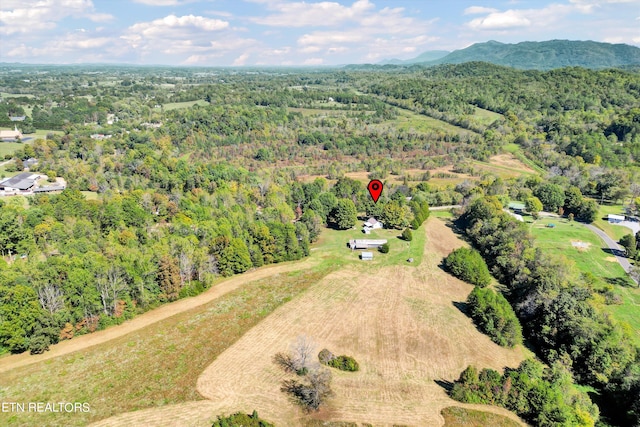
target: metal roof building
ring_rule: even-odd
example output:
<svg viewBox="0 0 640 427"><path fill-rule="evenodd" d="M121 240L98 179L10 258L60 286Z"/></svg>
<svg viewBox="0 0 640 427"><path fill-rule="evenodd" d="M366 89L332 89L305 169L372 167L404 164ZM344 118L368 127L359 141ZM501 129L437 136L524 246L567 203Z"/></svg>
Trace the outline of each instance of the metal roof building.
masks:
<svg viewBox="0 0 640 427"><path fill-rule="evenodd" d="M0 190L18 190L25 191L30 189L34 187L36 181L39 177L39 175L28 172L24 172L12 177L0 181Z"/></svg>
<svg viewBox="0 0 640 427"><path fill-rule="evenodd" d="M387 243L387 239L379 239L375 240L371 239L355 239L349 241L348 245L352 250L361 249L368 249L377 248Z"/></svg>

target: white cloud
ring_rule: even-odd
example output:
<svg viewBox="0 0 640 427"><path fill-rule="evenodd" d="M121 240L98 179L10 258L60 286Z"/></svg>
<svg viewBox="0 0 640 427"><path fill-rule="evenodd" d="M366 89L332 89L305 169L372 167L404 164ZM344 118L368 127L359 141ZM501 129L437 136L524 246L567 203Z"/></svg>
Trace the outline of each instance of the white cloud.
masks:
<svg viewBox="0 0 640 427"><path fill-rule="evenodd" d="M468 26L473 29L490 30L500 30L521 27L527 27L531 25L531 22L522 11L510 10L503 12L493 12L483 18L478 18L474 19L468 23Z"/></svg>
<svg viewBox="0 0 640 427"><path fill-rule="evenodd" d="M553 25L570 14L575 12L588 13L590 9L583 5L552 4L540 9L511 9L504 11L492 12L483 17L475 18L464 25L473 30L477 30L500 31L527 28L541 29Z"/></svg>
<svg viewBox="0 0 640 427"><path fill-rule="evenodd" d="M316 58L311 58L307 59L304 61L304 65L320 65L324 63L324 62L323 58L315 57Z"/></svg>
<svg viewBox="0 0 640 427"><path fill-rule="evenodd" d="M245 53L243 53L234 60L232 65L235 66L244 66L249 57L249 54Z"/></svg>
<svg viewBox="0 0 640 427"><path fill-rule="evenodd" d="M176 6L192 2L195 0L132 0L136 3L138 3L150 6Z"/></svg>
<svg viewBox="0 0 640 427"><path fill-rule="evenodd" d="M88 18L97 22L102 22L113 19L112 15L104 13L96 13L92 0L3 0L0 4L0 34L30 33L54 29L57 22L67 17ZM36 25L24 24L31 23Z"/></svg>
<svg viewBox="0 0 640 427"><path fill-rule="evenodd" d="M342 22L359 18L365 12L376 7L367 0L358 0L349 7L342 5L339 3L326 1L315 3L297 2L272 4L269 8L277 12L277 13L261 17L250 18L253 22L264 25L284 27L332 26L334 26Z"/></svg>
<svg viewBox="0 0 640 427"><path fill-rule="evenodd" d="M467 8L466 8L463 13L464 15L481 14L497 12L499 11L497 9L479 6L472 6Z"/></svg>

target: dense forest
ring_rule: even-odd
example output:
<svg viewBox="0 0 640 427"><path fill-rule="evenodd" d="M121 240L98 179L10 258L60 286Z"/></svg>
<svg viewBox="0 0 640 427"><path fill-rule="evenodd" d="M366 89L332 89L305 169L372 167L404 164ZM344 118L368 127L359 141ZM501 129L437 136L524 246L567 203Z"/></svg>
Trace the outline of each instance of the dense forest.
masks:
<svg viewBox="0 0 640 427"><path fill-rule="evenodd" d="M640 357L624 326L592 303L604 290L601 284L539 250L525 227L503 211L511 199L526 202L528 212L549 211L587 223L597 220L600 205L625 202L631 215L640 210L640 74L629 71L566 68L549 71L519 71L482 62L424 68L416 66L395 70L250 70L102 67L0 67L0 126L21 128L25 143L5 158L16 173L30 157L39 160L30 170L66 179L67 189L60 193L0 199L0 352L43 352L53 343L115 324L167 302L200 293L221 278L264 265L304 258L325 227L351 229L359 217L376 216L392 229L416 228L427 218L430 205L463 205L457 224L478 251L461 251L444 265L455 274L481 287L492 282L488 270L504 287L499 294L489 288L477 289L471 296L474 321L500 345L518 345L522 335L552 371L545 373L534 363L502 374L494 372L467 372L455 392L474 402L465 386L486 381L493 388L509 381L559 398L567 419L577 419L583 410L594 421L598 414L583 395L566 402L547 384L559 375L564 384L575 382L592 388L614 424L637 423L640 415ZM511 177L479 169L488 159L507 150L533 172ZM364 182L346 174L355 173L385 181L385 191L379 203L371 202ZM521 404L505 395L487 399L508 406ZM467 278L458 264L471 263L475 272ZM495 321L509 315L509 324L496 326ZM453 172L466 178L447 184ZM25 115L25 121L12 122L10 117ZM533 421L541 414L523 411Z"/></svg>

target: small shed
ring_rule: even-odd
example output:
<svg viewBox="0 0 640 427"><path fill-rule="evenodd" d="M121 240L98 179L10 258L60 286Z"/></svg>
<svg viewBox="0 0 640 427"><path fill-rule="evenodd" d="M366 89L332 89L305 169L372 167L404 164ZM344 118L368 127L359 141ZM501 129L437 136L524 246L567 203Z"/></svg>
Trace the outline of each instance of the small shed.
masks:
<svg viewBox="0 0 640 427"><path fill-rule="evenodd" d="M622 215L608 214L608 222L614 224L622 222L625 220L625 216Z"/></svg>
<svg viewBox="0 0 640 427"><path fill-rule="evenodd" d="M362 252L360 257L362 261L363 260L373 260L373 252Z"/></svg>

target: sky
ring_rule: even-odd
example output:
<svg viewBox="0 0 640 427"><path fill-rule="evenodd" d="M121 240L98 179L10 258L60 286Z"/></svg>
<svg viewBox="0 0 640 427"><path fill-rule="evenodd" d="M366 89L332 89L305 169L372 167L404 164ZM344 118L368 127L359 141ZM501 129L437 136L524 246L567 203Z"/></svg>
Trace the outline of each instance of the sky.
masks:
<svg viewBox="0 0 640 427"><path fill-rule="evenodd" d="M312 66L378 62L389 58L408 59L430 50L457 50L478 42L493 40L508 43L557 39L584 40L631 44L640 47L640 0L508 0L504 1L428 0L330 0L326 1L268 0L0 0L0 62L38 63L43 64L98 63L156 64L182 66Z"/></svg>

